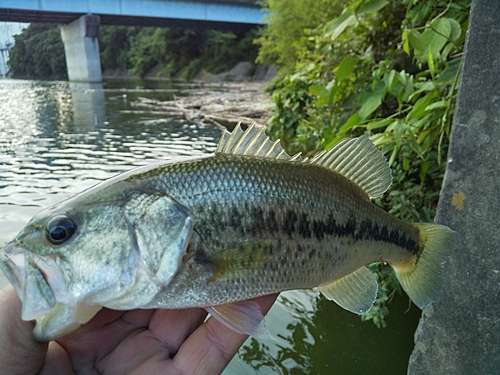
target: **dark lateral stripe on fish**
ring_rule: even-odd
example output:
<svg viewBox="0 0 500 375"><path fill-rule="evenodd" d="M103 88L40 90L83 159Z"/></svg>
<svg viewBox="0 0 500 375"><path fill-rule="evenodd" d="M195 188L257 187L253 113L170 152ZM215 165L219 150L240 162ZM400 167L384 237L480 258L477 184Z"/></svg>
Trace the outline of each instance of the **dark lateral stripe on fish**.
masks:
<svg viewBox="0 0 500 375"><path fill-rule="evenodd" d="M388 226L367 220L358 221L351 218L344 223L338 222L332 213L324 220L318 220L310 219L308 213L302 212L298 213L294 210L288 210L279 216L273 208L257 206L245 210L246 214L236 205L232 205L227 211L221 212L214 206L208 213L210 222L217 223L214 228L223 233L225 226L238 231L242 234L248 233L254 235L268 233L275 235L280 231L291 239L294 235L304 239L315 238L322 241L326 236L344 237L355 241L364 240L389 243L402 248L413 254L418 254L420 249L418 241L402 230L388 228ZM249 214L251 219L244 224L243 217ZM417 232L415 237L419 238Z"/></svg>

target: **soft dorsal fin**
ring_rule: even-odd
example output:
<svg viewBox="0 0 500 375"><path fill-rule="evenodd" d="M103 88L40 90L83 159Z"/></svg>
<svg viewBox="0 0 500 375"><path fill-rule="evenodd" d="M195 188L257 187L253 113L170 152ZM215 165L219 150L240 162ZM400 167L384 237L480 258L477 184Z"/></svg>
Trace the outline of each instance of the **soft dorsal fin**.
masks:
<svg viewBox="0 0 500 375"><path fill-rule="evenodd" d="M288 155L280 145L279 140L272 142L264 132L265 128L257 128L253 123L244 133L241 128L239 123L230 134L229 132L224 132L219 142L216 152L221 154L242 155L273 159L292 160L303 161L299 154L292 156Z"/></svg>
<svg viewBox="0 0 500 375"><path fill-rule="evenodd" d="M310 163L323 166L332 170L344 176L352 181L357 185L371 198L381 197L390 186L392 182L392 177L390 168L386 159L382 153L378 150L367 136L362 136L358 138L344 139L332 148L321 153L311 160Z"/></svg>

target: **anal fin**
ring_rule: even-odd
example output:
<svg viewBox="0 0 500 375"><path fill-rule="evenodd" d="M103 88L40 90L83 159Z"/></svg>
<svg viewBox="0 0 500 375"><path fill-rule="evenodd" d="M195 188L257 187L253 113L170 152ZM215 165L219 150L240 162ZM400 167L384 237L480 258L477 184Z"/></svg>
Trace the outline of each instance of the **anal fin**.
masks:
<svg viewBox="0 0 500 375"><path fill-rule="evenodd" d="M239 301L227 304L209 307L205 309L215 318L229 328L238 333L247 334L255 338L262 339L268 339L269 335L264 323L264 317L260 310L260 306L255 302L246 300L247 301Z"/></svg>
<svg viewBox="0 0 500 375"><path fill-rule="evenodd" d="M364 314L372 307L377 295L378 283L373 273L367 267L363 267L337 280L318 286L316 289L320 291L327 299L332 300L345 309L357 314Z"/></svg>

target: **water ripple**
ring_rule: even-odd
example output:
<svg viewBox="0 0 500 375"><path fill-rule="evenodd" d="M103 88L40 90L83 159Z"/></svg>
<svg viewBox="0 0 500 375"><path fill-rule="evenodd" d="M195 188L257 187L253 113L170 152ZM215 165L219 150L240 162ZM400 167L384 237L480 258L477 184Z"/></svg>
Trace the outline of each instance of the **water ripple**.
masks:
<svg viewBox="0 0 500 375"><path fill-rule="evenodd" d="M2 96L0 103L0 218L2 225L0 244L12 239L15 235L37 211L94 185L99 182L131 168L174 157L199 154L213 151L220 136L220 130L212 126L181 121L166 118L154 108L138 111L132 109L132 105L138 96L164 100L166 95L179 94L179 90L171 88L137 88L131 89L82 87L66 82L44 82L13 80L0 80L0 92Z"/></svg>

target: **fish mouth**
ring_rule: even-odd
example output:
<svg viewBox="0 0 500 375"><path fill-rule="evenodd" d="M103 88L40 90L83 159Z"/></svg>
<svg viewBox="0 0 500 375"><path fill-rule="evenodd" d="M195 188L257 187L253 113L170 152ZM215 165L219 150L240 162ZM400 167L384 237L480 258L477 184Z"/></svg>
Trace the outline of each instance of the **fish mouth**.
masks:
<svg viewBox="0 0 500 375"><path fill-rule="evenodd" d="M20 297L22 297L25 277L25 254L26 250L13 241L6 244L0 251L0 268L4 273L9 281L13 286Z"/></svg>
<svg viewBox="0 0 500 375"><path fill-rule="evenodd" d="M23 303L22 310L22 320L34 320L50 312L55 305L56 301L56 297L48 281L48 277L47 267L49 272L54 273L47 265L41 258L30 252L21 246L14 240L4 246L0 253L0 268L14 287L16 291Z"/></svg>
<svg viewBox="0 0 500 375"><path fill-rule="evenodd" d="M55 259L39 256L22 247L15 240L6 244L0 250L0 268L14 287L23 303L21 315L23 320L36 320L36 325L33 331L34 338L38 341L48 341L56 339L72 332L92 318L103 306L97 305L88 305L84 303L77 303L69 300L67 285Z"/></svg>

